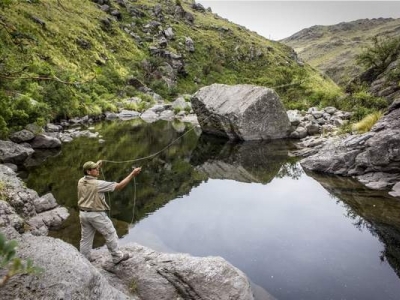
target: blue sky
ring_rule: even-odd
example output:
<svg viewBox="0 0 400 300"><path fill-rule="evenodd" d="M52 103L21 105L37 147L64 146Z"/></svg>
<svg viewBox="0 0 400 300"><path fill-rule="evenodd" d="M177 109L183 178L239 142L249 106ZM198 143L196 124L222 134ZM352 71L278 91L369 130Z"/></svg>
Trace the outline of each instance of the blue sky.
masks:
<svg viewBox="0 0 400 300"><path fill-rule="evenodd" d="M237 24L244 26L248 29L254 31L267 38L277 40L287 37L303 29L316 25L333 25L342 22L347 22L359 19L372 18L400 18L400 1L253 1L221 0L196 0L196 3L200 3L206 8L211 7L213 12Z"/></svg>

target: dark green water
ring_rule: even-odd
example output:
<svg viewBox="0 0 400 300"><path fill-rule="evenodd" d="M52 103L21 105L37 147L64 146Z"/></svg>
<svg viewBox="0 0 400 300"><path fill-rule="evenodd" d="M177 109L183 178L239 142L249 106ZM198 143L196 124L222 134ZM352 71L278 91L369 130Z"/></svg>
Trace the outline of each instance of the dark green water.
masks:
<svg viewBox="0 0 400 300"><path fill-rule="evenodd" d="M82 175L81 166L85 161L102 159L116 161L136 160L166 149L151 159L124 163L105 163L102 173L106 180L119 181L130 172L132 165L143 167L139 177L124 190L110 195L111 215L122 243L137 242L160 251L183 252L198 256L221 256L246 273L252 282L278 299L399 299L400 291L399 269L400 255L400 202L384 193L368 190L350 178L341 178L305 173L295 159L288 157L290 143L283 142L263 143L259 142L235 144L198 135L189 124L161 122L146 124L134 119L134 121L102 123L95 126L106 143L100 143L95 139L79 138L68 144L64 144L61 152L48 158L42 163L27 170L26 184L40 193L52 192L60 204L69 207L71 215L60 231L50 233L76 246L81 236L76 204L76 183ZM97 236L94 246L102 246L104 241ZM165 149L174 140L173 144Z"/></svg>

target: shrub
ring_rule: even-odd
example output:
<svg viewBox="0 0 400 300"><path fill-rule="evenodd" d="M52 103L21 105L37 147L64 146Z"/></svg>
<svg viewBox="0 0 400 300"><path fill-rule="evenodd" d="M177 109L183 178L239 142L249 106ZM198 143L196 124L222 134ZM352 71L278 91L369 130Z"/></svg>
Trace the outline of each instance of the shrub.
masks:
<svg viewBox="0 0 400 300"><path fill-rule="evenodd" d="M376 35L373 39L373 45L365 49L362 53L357 56L357 62L367 68L375 68L379 71L385 69L395 58L395 54L399 53L400 43L400 38L381 38Z"/></svg>
<svg viewBox="0 0 400 300"><path fill-rule="evenodd" d="M338 103L338 108L343 110L352 111L354 112L352 119L356 121L359 121L369 114L373 113L377 111L385 109L387 106L387 102L384 98L372 96L369 92L363 87L357 91L350 95L339 100Z"/></svg>

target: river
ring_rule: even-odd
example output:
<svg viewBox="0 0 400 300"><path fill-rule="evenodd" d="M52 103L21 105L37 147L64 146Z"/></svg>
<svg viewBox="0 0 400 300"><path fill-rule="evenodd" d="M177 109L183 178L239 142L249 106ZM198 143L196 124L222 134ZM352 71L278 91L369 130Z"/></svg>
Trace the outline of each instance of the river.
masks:
<svg viewBox="0 0 400 300"><path fill-rule="evenodd" d="M134 166L142 166L142 173L122 191L106 195L111 207L110 215L117 229L121 245L131 242L136 242L159 251L188 253L195 256L221 256L244 272L255 285L279 300L368 299L398 299L400 294L400 202L386 193L366 189L353 179L306 173L296 159L288 155L294 145L286 141L232 143L219 139L204 136L190 124L160 121L150 124L137 120L98 123L93 127L105 142L101 142L97 139L79 138L63 146L61 151L54 153L36 153L31 165L22 175L28 187L36 190L41 195L51 191L60 204L68 207L71 214L61 229L50 234L78 247L80 236L80 229L76 201L76 183L83 174L80 166L87 160L106 159L100 178L114 182L123 179ZM95 237L94 247L104 246L104 241L100 235Z"/></svg>

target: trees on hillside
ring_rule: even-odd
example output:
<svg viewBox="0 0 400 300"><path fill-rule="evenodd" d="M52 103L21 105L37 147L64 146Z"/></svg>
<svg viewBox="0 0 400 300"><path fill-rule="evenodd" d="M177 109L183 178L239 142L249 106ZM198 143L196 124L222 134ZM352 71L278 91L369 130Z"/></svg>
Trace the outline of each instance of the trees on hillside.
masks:
<svg viewBox="0 0 400 300"><path fill-rule="evenodd" d="M379 73L386 69L389 64L397 58L400 52L400 38L383 38L375 36L373 40L373 45L366 48L357 58L358 63L368 68L373 68Z"/></svg>

